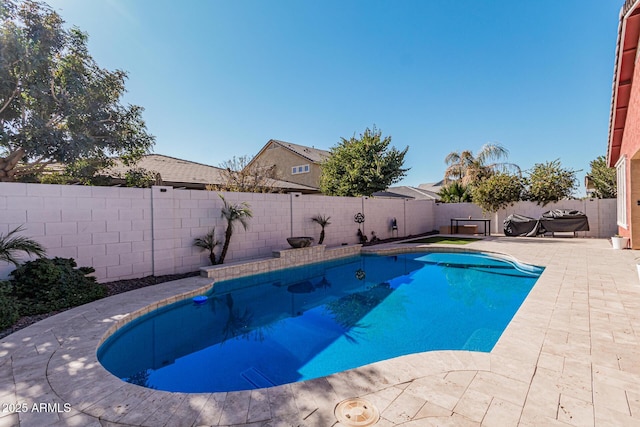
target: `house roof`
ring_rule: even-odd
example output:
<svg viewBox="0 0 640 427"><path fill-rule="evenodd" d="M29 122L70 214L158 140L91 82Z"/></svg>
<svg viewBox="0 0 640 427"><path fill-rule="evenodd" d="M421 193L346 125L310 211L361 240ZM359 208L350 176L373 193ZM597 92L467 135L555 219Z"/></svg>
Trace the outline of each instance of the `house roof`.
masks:
<svg viewBox="0 0 640 427"><path fill-rule="evenodd" d="M409 198L417 200L439 200L439 196L434 192L410 186L398 186L396 187L391 187L383 191L376 192L372 194L375 197L400 198Z"/></svg>
<svg viewBox="0 0 640 427"><path fill-rule="evenodd" d="M427 183L419 184L418 187L419 189L424 190L435 193L439 192L442 187L444 186L444 182L445 181L441 180L440 181L433 183Z"/></svg>
<svg viewBox="0 0 640 427"><path fill-rule="evenodd" d="M314 163L320 163L330 156L331 154L329 151L292 143L273 139L269 142L273 142L305 158Z"/></svg>
<svg viewBox="0 0 640 427"><path fill-rule="evenodd" d="M331 155L329 151L292 143L273 139L270 139L249 163L248 166L252 164L272 143L282 147L311 162L317 164L323 161Z"/></svg>
<svg viewBox="0 0 640 427"><path fill-rule="evenodd" d="M608 146L607 153L607 164L612 168L619 159L621 146L626 123L627 112L630 100L632 80L634 72L636 55L640 33L640 0L626 0L621 10L616 49L616 56L614 64L614 71L610 117Z"/></svg>
<svg viewBox="0 0 640 427"><path fill-rule="evenodd" d="M160 173L161 179L165 182L177 183L208 184L219 184L223 182L222 168L220 168L191 161L158 154L149 154L142 157L133 168L143 168L147 170ZM118 174L123 174L131 168L123 164L120 160L116 160L116 164L104 172L115 177Z"/></svg>
<svg viewBox="0 0 640 427"><path fill-rule="evenodd" d="M165 184L177 187L198 188L202 189L208 184L224 184L224 170L220 168L200 163L159 154L149 154L144 156L132 167L125 166L120 160L116 160L115 165L104 171L105 174L114 177L125 174L129 169L136 168L142 168L152 172L160 173L160 177ZM277 189L281 189L287 191L297 191L307 193L318 192L315 188L303 185L280 180L271 180L271 186ZM53 169L56 170L62 170L65 166L57 163Z"/></svg>

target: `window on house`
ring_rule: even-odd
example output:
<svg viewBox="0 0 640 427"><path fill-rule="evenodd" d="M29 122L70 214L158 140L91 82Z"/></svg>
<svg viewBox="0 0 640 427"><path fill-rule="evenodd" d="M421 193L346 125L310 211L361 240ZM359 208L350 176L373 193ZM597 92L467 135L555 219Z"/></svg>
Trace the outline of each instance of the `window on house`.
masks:
<svg viewBox="0 0 640 427"><path fill-rule="evenodd" d="M626 157L622 156L616 165L617 181L617 224L622 227L627 228L627 214L626 191Z"/></svg>
<svg viewBox="0 0 640 427"><path fill-rule="evenodd" d="M304 165L296 166L292 167L292 174L308 173L310 170L310 165L306 164L308 165Z"/></svg>

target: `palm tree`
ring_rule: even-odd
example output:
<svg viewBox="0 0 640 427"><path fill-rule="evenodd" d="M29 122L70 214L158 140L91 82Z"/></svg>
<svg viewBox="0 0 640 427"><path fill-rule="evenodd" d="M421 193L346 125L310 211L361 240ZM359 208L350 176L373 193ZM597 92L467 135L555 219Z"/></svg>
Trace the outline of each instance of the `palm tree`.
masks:
<svg viewBox="0 0 640 427"><path fill-rule="evenodd" d="M203 238L195 238L193 245L202 249L209 251L209 258L212 265L216 265L216 256L214 252L215 249L221 242L215 239L215 227L213 227L210 232L206 234Z"/></svg>
<svg viewBox="0 0 640 427"><path fill-rule="evenodd" d="M6 236L0 233L0 261L3 261L14 264L17 268L19 265L19 261L15 258L16 252L24 252L30 255L35 255L42 258L46 253L44 247L39 243L33 240L23 236L19 236L11 237L15 234L24 230L22 225L8 232Z"/></svg>
<svg viewBox="0 0 640 427"><path fill-rule="evenodd" d="M445 162L448 166L445 171L444 178L445 183L452 181L459 181L465 186L476 182L491 175L497 171L501 171L506 172L515 170L520 175L520 168L515 164L504 162L489 163L508 157L508 150L499 144L486 143L475 156L471 151L467 150L459 152L451 152L445 157Z"/></svg>
<svg viewBox="0 0 640 427"><path fill-rule="evenodd" d="M466 186L457 181L455 181L448 185L441 188L437 193L440 198L442 202L449 203L458 203L471 202L472 198L468 186Z"/></svg>
<svg viewBox="0 0 640 427"><path fill-rule="evenodd" d="M318 244L322 244L324 240L325 236L325 228L326 226L332 224L328 221L332 218L330 216L326 217L328 216L318 214L318 215L315 216L311 218L312 221L318 223L321 227L320 240L319 238Z"/></svg>
<svg viewBox="0 0 640 427"><path fill-rule="evenodd" d="M224 204L221 210L221 217L227 221L227 227L225 233L225 239L222 251L219 258L218 263L222 264L226 256L235 225L236 221L240 223L246 231L248 224L248 220L253 215L247 202L245 202L238 204L229 204L223 196L224 195L219 194Z"/></svg>

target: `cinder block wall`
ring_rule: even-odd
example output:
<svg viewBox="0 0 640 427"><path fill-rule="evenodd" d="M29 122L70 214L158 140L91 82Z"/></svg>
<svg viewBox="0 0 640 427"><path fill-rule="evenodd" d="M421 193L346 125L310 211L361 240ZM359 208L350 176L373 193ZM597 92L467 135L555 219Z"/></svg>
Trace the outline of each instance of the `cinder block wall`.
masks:
<svg viewBox="0 0 640 427"><path fill-rule="evenodd" d="M461 203L457 204L437 203L434 209L435 214L436 228L450 225L450 219L458 217L490 218L492 233L503 234L503 223L507 216L515 213L535 218L539 217L542 213L554 209L570 209L582 211L588 216L590 231L586 232L580 232L579 235L584 237L607 238L615 234L617 229L616 220L616 199L585 199L583 200L567 200L549 204L545 206L540 206L533 202L519 202L495 213L483 213L481 208L471 203ZM482 230L483 224L479 223L477 229Z"/></svg>
<svg viewBox="0 0 640 427"><path fill-rule="evenodd" d="M0 233L4 234L21 224L26 228L22 234L36 240L45 246L48 257L73 257L80 266L93 266L100 281L189 272L209 264L208 254L193 246L194 239L205 235L214 226L218 240L223 241L226 224L220 214L223 203L217 192L175 189L171 187L156 186L150 189L10 183L0 183ZM273 250L288 248L286 238L292 236L311 236L318 241L321 228L310 219L317 214L331 216L330 224L326 229L325 245L332 246L357 243L358 224L353 221L357 213L364 213L363 231L369 239L373 230L380 239L392 237L391 222L395 217L398 227L398 236L414 235L438 229L441 225L448 225L452 217L482 217L482 210L474 204L437 204L431 201L334 197L294 194L220 193L232 204L247 202L253 214L246 231L239 224L234 233L225 263L251 258L270 257ZM503 219L513 212L535 217L550 209L561 208L582 210L588 215L591 231L583 234L588 237L609 237L616 232L616 200L573 200L541 207L533 203L521 202L504 210L492 215L492 232L501 233ZM0 278L6 278L14 266L0 262Z"/></svg>
<svg viewBox="0 0 640 427"><path fill-rule="evenodd" d="M47 249L47 256L74 258L80 266L94 266L98 278L142 277L152 273L151 195L150 190L130 188L29 184L16 183L0 183L0 233L5 234L17 226L24 225L25 230L22 234L40 242ZM5 277L13 269L12 265L0 263L0 277Z"/></svg>
<svg viewBox="0 0 640 427"><path fill-rule="evenodd" d="M216 192L175 189L171 187L156 186L151 189L73 186L17 183L0 183L0 233L4 234L21 224L26 228L22 234L43 243L49 257L72 257L82 266L93 266L100 281L107 281L156 275L190 272L209 264L208 254L193 246L194 239L205 235L214 226L218 240L223 241L226 224L219 213L224 203ZM422 233L434 229L433 202L361 198L329 197L294 194L222 193L230 204L248 202L253 213L246 231L239 224L235 230L225 262L271 256L272 250L287 248L286 238L292 236L313 236L318 242L321 226L311 221L311 217L318 214L331 216L324 243L330 246L358 243L357 225L354 221L354 214L365 213L364 231L370 237L373 230L380 239L391 237L391 218L397 218L399 236ZM0 278L5 278L14 266L0 262Z"/></svg>

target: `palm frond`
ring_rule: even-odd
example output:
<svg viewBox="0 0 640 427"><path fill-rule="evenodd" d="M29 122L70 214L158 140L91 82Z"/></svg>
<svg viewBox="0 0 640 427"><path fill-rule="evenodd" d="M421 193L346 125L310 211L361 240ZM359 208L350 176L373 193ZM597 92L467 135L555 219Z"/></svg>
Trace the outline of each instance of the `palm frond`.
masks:
<svg viewBox="0 0 640 427"><path fill-rule="evenodd" d="M207 250L211 250L222 243L219 240L215 239L215 227L213 227L211 231L210 231L202 238L195 238L193 245L200 248Z"/></svg>
<svg viewBox="0 0 640 427"><path fill-rule="evenodd" d="M36 241L24 236L13 236L16 234L24 230L24 227L21 225L7 233L7 235L0 234L0 261L4 261L13 264L17 267L19 265L19 261L16 257L16 253L20 252L24 252L29 255L34 255L40 257L45 255L46 251L42 245Z"/></svg>
<svg viewBox="0 0 640 427"><path fill-rule="evenodd" d="M331 224L329 220L332 218L329 216L321 215L319 214L311 218L312 221L317 223L323 228Z"/></svg>
<svg viewBox="0 0 640 427"><path fill-rule="evenodd" d="M476 156L476 160L482 165L486 165L490 160L499 160L508 157L509 151L501 145L496 143L488 143L484 144Z"/></svg>

